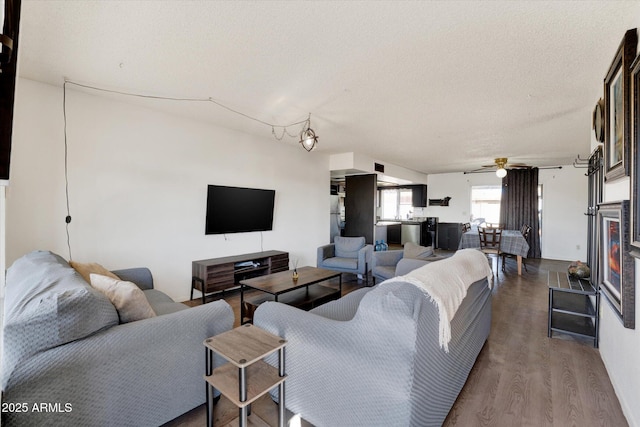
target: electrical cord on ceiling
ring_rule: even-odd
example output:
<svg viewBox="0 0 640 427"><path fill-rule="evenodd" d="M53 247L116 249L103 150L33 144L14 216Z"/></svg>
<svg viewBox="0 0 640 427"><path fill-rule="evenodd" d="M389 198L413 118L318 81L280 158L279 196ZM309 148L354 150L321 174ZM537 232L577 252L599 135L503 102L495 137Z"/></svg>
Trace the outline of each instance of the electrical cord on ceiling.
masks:
<svg viewBox="0 0 640 427"><path fill-rule="evenodd" d="M290 134L286 128L298 125L304 125L308 123L309 118L286 125L281 125L273 124L251 116L227 106L218 101L214 100L212 97L204 98L171 97L165 96L151 95L108 89L79 83L65 79L65 84L68 83L76 86L98 91L128 96L150 99L193 102L209 102L229 111L261 124L271 127L272 135L279 141L283 139L285 135L296 139L299 135L297 134ZM280 136L276 135L275 128L281 128L282 132Z"/></svg>

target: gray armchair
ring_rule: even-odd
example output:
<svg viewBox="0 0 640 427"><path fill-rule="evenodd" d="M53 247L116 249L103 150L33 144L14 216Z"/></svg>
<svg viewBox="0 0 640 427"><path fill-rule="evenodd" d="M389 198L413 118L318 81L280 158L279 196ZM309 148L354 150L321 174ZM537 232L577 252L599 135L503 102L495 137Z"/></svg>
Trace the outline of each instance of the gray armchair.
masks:
<svg viewBox="0 0 640 427"><path fill-rule="evenodd" d="M405 275L411 271L431 262L443 259L446 256L437 255L433 252L433 248L420 246L407 241L403 250L395 250L374 252L372 258L372 274L374 285L377 279L383 281L393 277Z"/></svg>
<svg viewBox="0 0 640 427"><path fill-rule="evenodd" d="M372 260L373 246L366 244L364 237L347 237L335 236L334 243L322 246L317 249L317 267L337 271L363 275L365 281L365 285L368 286L368 273L370 270Z"/></svg>

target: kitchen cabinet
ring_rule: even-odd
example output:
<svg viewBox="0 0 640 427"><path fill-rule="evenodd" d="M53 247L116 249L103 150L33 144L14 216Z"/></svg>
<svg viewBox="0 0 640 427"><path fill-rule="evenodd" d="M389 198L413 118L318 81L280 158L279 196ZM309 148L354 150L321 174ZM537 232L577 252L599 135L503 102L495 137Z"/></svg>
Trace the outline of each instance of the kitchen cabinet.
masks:
<svg viewBox="0 0 640 427"><path fill-rule="evenodd" d="M413 207L427 207L427 201L428 203L427 194L427 185L411 185L412 193L412 203Z"/></svg>
<svg viewBox="0 0 640 427"><path fill-rule="evenodd" d="M401 225L402 224L399 223L395 224L387 225L387 243L390 244L401 244Z"/></svg>
<svg viewBox="0 0 640 427"><path fill-rule="evenodd" d="M450 223L440 222L438 224L437 239L439 249L448 250L454 251L458 249L459 243L462 236L462 223Z"/></svg>

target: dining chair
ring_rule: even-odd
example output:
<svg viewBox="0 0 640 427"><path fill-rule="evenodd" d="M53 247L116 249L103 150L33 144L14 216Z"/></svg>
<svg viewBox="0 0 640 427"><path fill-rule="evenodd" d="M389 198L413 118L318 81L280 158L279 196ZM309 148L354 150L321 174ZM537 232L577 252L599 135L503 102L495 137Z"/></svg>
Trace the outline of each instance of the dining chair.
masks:
<svg viewBox="0 0 640 427"><path fill-rule="evenodd" d="M504 228L504 224L500 223L485 223L485 228L489 228L502 229Z"/></svg>
<svg viewBox="0 0 640 427"><path fill-rule="evenodd" d="M528 245L528 240L529 234L531 230L531 226L527 224L523 224L520 230L521 233ZM503 270L504 272L505 261L507 257L512 258L514 257L514 255L503 252L502 254ZM522 259L522 265L524 266L524 270L528 272L525 261L526 257Z"/></svg>
<svg viewBox="0 0 640 427"><path fill-rule="evenodd" d="M500 267L499 263L503 253L500 248L502 237L502 228L484 227L479 227L478 230L480 242L480 250L487 256L488 260L491 255L495 255L497 260L497 267ZM504 272L504 262L503 260L502 269Z"/></svg>

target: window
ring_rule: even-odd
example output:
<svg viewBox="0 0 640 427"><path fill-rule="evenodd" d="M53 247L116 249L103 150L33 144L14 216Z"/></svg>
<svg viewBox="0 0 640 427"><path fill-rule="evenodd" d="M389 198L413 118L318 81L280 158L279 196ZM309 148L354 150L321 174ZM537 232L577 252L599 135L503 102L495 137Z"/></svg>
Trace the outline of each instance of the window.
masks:
<svg viewBox="0 0 640 427"><path fill-rule="evenodd" d="M471 189L471 221L479 225L484 222L491 223L500 223L501 185L495 186L473 186ZM538 231L539 238L541 239L541 235L543 208L543 189L542 184L538 184L538 221L539 226Z"/></svg>
<svg viewBox="0 0 640 427"><path fill-rule="evenodd" d="M479 225L485 222L492 223L500 223L500 217L501 185L497 185L495 186L473 186L471 189L471 222L474 222Z"/></svg>
<svg viewBox="0 0 640 427"><path fill-rule="evenodd" d="M543 188L542 184L538 184L538 221L539 227L538 232L538 236L541 246L542 238L542 226L543 198Z"/></svg>
<svg viewBox="0 0 640 427"><path fill-rule="evenodd" d="M412 189L394 188L392 189L384 189L380 190L381 219L392 220L407 219L412 217L413 205L412 200L413 196Z"/></svg>

